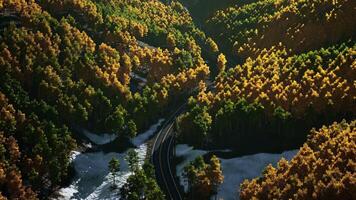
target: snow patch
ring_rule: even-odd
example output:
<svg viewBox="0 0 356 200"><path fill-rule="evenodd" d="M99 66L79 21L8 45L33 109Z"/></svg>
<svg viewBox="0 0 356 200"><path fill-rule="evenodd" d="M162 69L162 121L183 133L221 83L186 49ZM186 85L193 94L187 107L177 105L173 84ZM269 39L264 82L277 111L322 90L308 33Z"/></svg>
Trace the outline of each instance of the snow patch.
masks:
<svg viewBox="0 0 356 200"><path fill-rule="evenodd" d="M165 119L159 119L157 123L153 125L145 132L141 134L140 134L132 140L132 143L136 146L138 146L142 144L154 134L159 126L161 125L164 120Z"/></svg>
<svg viewBox="0 0 356 200"><path fill-rule="evenodd" d="M72 162L73 162L80 153L79 151L71 151L69 161Z"/></svg>
<svg viewBox="0 0 356 200"><path fill-rule="evenodd" d="M297 154L298 150L293 150L291 151L286 151L280 154L276 154L262 153L229 159L220 159L224 177L224 182L220 186L218 192L217 199L222 198L226 200L233 199L239 199L240 184L246 179L250 179L255 178L260 176L267 165L272 164L274 167L282 157L288 160L290 160Z"/></svg>
<svg viewBox="0 0 356 200"><path fill-rule="evenodd" d="M147 79L142 77L137 74L133 72L130 73L130 74L132 78L133 78L142 82L147 83Z"/></svg>
<svg viewBox="0 0 356 200"><path fill-rule="evenodd" d="M288 160L290 160L297 154L298 150L292 150L290 151L286 151L280 154L261 153L257 154L238 157L230 159L220 159L224 177L224 182L220 185L217 196L217 199L222 199L226 200L239 199L238 195L240 190L239 185L246 179L250 179L255 178L260 176L267 165L271 164L276 167L277 162L283 157ZM180 184L184 186L185 191L187 191L187 184L183 178L183 171L184 167L197 157L205 154L207 151L196 149L185 144L180 144L176 146L176 155L184 159L176 166L176 172L180 180Z"/></svg>
<svg viewBox="0 0 356 200"><path fill-rule="evenodd" d="M83 130L84 135L92 142L98 145L101 145L106 144L111 142L117 138L117 135L115 134L110 134L106 133L102 134L98 134L92 133L87 130Z"/></svg>
<svg viewBox="0 0 356 200"><path fill-rule="evenodd" d="M87 148L92 148L92 143L88 142L90 143L84 143L83 146Z"/></svg>
<svg viewBox="0 0 356 200"><path fill-rule="evenodd" d="M75 184L72 184L68 187L60 189L58 193L60 197L60 198L57 199L64 200L70 200L70 197L74 196L74 194L78 192L77 182L73 183ZM78 182L80 180L79 178Z"/></svg>
<svg viewBox="0 0 356 200"><path fill-rule="evenodd" d="M97 152L81 153L74 150L71 155L71 161L76 172L76 175L71 185L65 188L61 188L58 193L60 197L55 199L62 200L114 200L119 199L119 189L111 189L113 178L108 169L108 162L113 158L120 160L120 170L116 175L116 180L117 188L121 187L126 183L127 179L131 174L129 170L128 165L125 159L127 152L121 153L112 152L110 153L105 153L101 151ZM157 129L164 120L160 119L157 123L153 125L145 132L137 136L133 141L137 148L133 149L138 153L139 161L139 165L142 166L146 156L147 148L147 144L144 143L150 136L154 134Z"/></svg>

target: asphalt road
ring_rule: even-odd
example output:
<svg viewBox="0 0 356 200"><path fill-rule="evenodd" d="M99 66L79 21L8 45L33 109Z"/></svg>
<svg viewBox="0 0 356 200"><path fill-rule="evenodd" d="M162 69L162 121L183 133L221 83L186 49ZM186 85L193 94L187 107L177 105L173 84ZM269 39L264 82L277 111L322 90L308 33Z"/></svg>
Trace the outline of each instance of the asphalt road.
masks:
<svg viewBox="0 0 356 200"><path fill-rule="evenodd" d="M173 154L174 148L174 140L175 138L173 128L175 119L184 109L186 104L183 104L167 119L161 129L156 136L152 149L151 156L151 160L155 168L155 172L157 181L161 188L166 194L166 199L173 200L182 200L184 195L183 191L181 191L179 183L176 177L176 171L174 165L172 165Z"/></svg>

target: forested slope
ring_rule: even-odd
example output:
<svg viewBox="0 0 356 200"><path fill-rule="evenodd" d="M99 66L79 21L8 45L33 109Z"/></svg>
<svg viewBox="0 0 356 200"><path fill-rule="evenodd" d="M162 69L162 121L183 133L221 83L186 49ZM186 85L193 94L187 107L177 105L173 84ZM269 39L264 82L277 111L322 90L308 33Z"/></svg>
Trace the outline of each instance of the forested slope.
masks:
<svg viewBox="0 0 356 200"><path fill-rule="evenodd" d="M219 44L227 44L238 47L235 56L243 63L236 66L229 65L229 61L222 53L217 60L219 73L214 82L213 89L209 91L205 85L201 84L200 93L190 99L190 111L181 116L179 129L182 140L198 145L214 144L220 146L227 145L238 149L249 148L252 142L258 140L257 144L269 141L274 142L272 149L282 149L296 147L302 143L310 129L344 119L353 119L355 115L356 86L355 81L356 73L354 23L352 12L355 2L346 0L336 2L332 1L285 1L257 1L231 7L224 10L217 11L213 17L207 21L207 30ZM300 26L300 30L293 29Z"/></svg>
<svg viewBox="0 0 356 200"><path fill-rule="evenodd" d="M355 81L356 72L355 63L355 53L356 47L354 43L344 43L334 46L298 55L288 56L285 50L271 49L260 54L255 60L249 59L242 65L237 66L226 71L221 71L215 81L215 88L213 92L206 90L206 86L202 86L199 94L190 101L191 111L183 116L181 127L182 137L202 144L211 140L216 141L222 145L227 145L226 137L233 139L228 141L229 145L237 148L247 140L258 137L285 139L285 144L281 143L278 145L287 145L288 141L292 143L301 142L311 127L338 121L344 118L349 119L355 116L355 98L356 94Z"/></svg>
<svg viewBox="0 0 356 200"><path fill-rule="evenodd" d="M74 148L77 131L84 128L97 132L107 132L116 133L121 137L133 137L138 130L142 130L165 111L165 105L170 105L173 99L188 92L209 75L209 69L201 56L199 43L205 46L206 40L204 33L195 27L190 16L179 3L174 2L167 6L158 1L140 0L130 1L72 0L58 1L36 0L0 0L1 31L0 36L0 90L1 102L0 125L0 197L11 199L33 199L46 197L52 189L61 184L68 174L69 154ZM131 77L140 76L148 81L141 82L142 88L138 88L138 82Z"/></svg>
<svg viewBox="0 0 356 200"><path fill-rule="evenodd" d="M241 186L241 191L240 195L241 199L320 199L339 200L337 199L351 200L356 198L356 178L355 174L356 150L356 133L355 120L348 123L344 121L340 123L334 123L329 126L324 126L318 130L312 129L308 140L303 146L295 157L289 162L284 159L280 160L277 167L268 166L265 170L262 177L254 179L250 181L245 181Z"/></svg>
<svg viewBox="0 0 356 200"><path fill-rule="evenodd" d="M30 199L45 198L68 177L69 153L75 149L79 132L84 129L99 133L116 133L120 140L131 138L161 116L183 101L193 89L199 88L199 93L189 98L187 109L178 119L177 128L180 140L196 146L232 148L242 154L265 151L278 151L300 147L305 141L312 127L320 128L345 119L349 121L311 132L315 137L307 141L306 146L321 138L325 139L325 144L344 143L347 149L336 147L318 148L310 147L316 156L327 161L323 154L335 149L339 152L342 159L348 159L355 151L354 124L356 109L356 21L354 17L356 2L352 0L286 0L200 1L181 0L190 10L177 1L165 4L157 0L0 0L0 199ZM270 176L243 184L242 198L267 197L284 198L293 193L302 197L314 197L292 178L300 172L292 170L288 175L290 187L284 193L266 194L263 181L273 185L277 180ZM348 169L352 164L341 163L344 169L337 172L354 184L354 172ZM308 149L303 147L292 163L278 168L292 168ZM336 185L326 186L321 185L318 190L334 191ZM206 80L217 73L213 83L207 85ZM350 198L349 193L339 188L344 198ZM266 171L277 176L278 169L270 169ZM207 65L206 60L211 61L212 69ZM333 164L328 162L324 165L329 167ZM195 24L189 12L195 17Z"/></svg>
<svg viewBox="0 0 356 200"><path fill-rule="evenodd" d="M268 167L262 177L247 181L241 187L240 198L246 199L354 199L355 185L354 155L356 150L354 121L356 113L356 84L355 1L346 0L338 1L308 1L262 0L260 1L242 1L216 11L206 21L203 26L207 34L215 40L224 54L220 54L217 59L218 74L213 85L209 86L201 82L198 95L190 98L187 112L179 117L177 126L180 140L193 145L209 149L231 147L239 155L261 152L278 152L303 147L291 162L281 161L277 168ZM233 66L229 58L237 60L241 63ZM314 128L321 129L316 132Z"/></svg>
<svg viewBox="0 0 356 200"><path fill-rule="evenodd" d="M329 0L325 1L321 0L315 0L311 1L303 0L292 1L282 0L263 0L261 1L253 1L247 2L243 5L239 4L215 12L213 16L207 20L206 27L207 33L211 34L229 53L232 51L239 57L243 59L251 56L256 57L265 48L276 46L281 43L288 50L292 53L301 53L327 46L346 40L351 37L355 37L355 30L354 9L356 5L355 1L349 0L335 1Z"/></svg>

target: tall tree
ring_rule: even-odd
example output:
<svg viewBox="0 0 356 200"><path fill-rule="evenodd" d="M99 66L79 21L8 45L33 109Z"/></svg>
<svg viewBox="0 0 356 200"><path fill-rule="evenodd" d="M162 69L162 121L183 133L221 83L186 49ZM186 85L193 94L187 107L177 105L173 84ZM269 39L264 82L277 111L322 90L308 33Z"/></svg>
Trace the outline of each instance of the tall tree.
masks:
<svg viewBox="0 0 356 200"><path fill-rule="evenodd" d="M221 164L219 159L214 155L210 158L209 165L207 170L207 174L208 178L211 182L213 189L213 193L217 193L218 188L221 183L223 183L224 177L222 173Z"/></svg>
<svg viewBox="0 0 356 200"><path fill-rule="evenodd" d="M206 42L209 46L210 50L215 53L217 53L219 51L219 47L218 46L213 39L209 37L210 38L207 38Z"/></svg>
<svg viewBox="0 0 356 200"><path fill-rule="evenodd" d="M227 61L225 56L222 52L221 55L220 53L217 59L217 63L218 69L219 74L225 71Z"/></svg>
<svg viewBox="0 0 356 200"><path fill-rule="evenodd" d="M188 184L188 194L189 198L194 199L208 199L212 194L216 194L218 186L223 182L223 177L219 159L215 155L214 154L208 164L206 164L202 156L197 157L194 161L184 167L183 175Z"/></svg>
<svg viewBox="0 0 356 200"><path fill-rule="evenodd" d="M136 173L136 172L139 168L139 162L138 153L133 149L129 149L127 153L127 155L125 159L128 163L130 170L131 171L135 173Z"/></svg>
<svg viewBox="0 0 356 200"><path fill-rule="evenodd" d="M167 36L166 40L167 44L170 49L174 49L176 47L176 43L174 35L171 33L170 32Z"/></svg>
<svg viewBox="0 0 356 200"><path fill-rule="evenodd" d="M113 187L116 187L116 173L120 171L120 163L118 159L114 158L112 158L109 162L109 170L113 178Z"/></svg>
<svg viewBox="0 0 356 200"><path fill-rule="evenodd" d="M122 200L164 200L165 198L163 193L160 189L157 183L154 178L155 177L152 177L143 170L142 169L138 169L135 173L130 176L127 181L121 189L120 191Z"/></svg>
<svg viewBox="0 0 356 200"><path fill-rule="evenodd" d="M127 124L127 128L125 132L126 133L126 137L130 138L134 138L136 136L137 132L137 128L135 122L133 120L129 120Z"/></svg>

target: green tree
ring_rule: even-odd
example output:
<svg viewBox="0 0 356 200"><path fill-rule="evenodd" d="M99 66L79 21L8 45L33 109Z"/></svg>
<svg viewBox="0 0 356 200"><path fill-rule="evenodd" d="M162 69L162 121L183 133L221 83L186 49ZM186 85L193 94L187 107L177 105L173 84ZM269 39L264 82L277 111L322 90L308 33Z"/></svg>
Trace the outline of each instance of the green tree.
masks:
<svg viewBox="0 0 356 200"><path fill-rule="evenodd" d="M131 175L120 191L122 200L164 200L165 198L163 193L160 189L157 183L154 178L149 176L144 170L138 169L135 174Z"/></svg>
<svg viewBox="0 0 356 200"><path fill-rule="evenodd" d="M141 170L137 170L133 175L129 176L126 183L123 186L120 191L121 195L121 198L125 200L139 200L143 199L144 195L144 189L146 181L146 177L143 171Z"/></svg>
<svg viewBox="0 0 356 200"><path fill-rule="evenodd" d="M138 153L133 149L129 149L127 153L127 155L125 159L128 163L130 170L131 171L135 173L136 173L137 170L138 172L139 166Z"/></svg>
<svg viewBox="0 0 356 200"><path fill-rule="evenodd" d="M115 188L116 184L116 173L120 171L120 163L118 159L114 158L112 158L109 162L109 170L111 174L113 177L113 185Z"/></svg>
<svg viewBox="0 0 356 200"><path fill-rule="evenodd" d="M126 137L130 138L134 138L136 136L137 132L137 128L135 122L133 120L129 120L127 124L127 128L125 132L126 132Z"/></svg>
<svg viewBox="0 0 356 200"><path fill-rule="evenodd" d="M195 167L191 164L184 166L183 176L186 183L187 181L188 191L191 191L192 189L192 187L195 183L196 179L196 171Z"/></svg>
<svg viewBox="0 0 356 200"><path fill-rule="evenodd" d="M164 200L165 198L164 194L161 190L156 181L154 178L147 178L147 181L145 191L145 196L147 200Z"/></svg>
<svg viewBox="0 0 356 200"><path fill-rule="evenodd" d="M164 194L163 193L157 183L155 179L154 169L153 165L146 161L143 166L142 169L137 169L135 173L130 176L127 181L121 189L120 194L121 192L121 198L125 200L164 200L165 198Z"/></svg>
<svg viewBox="0 0 356 200"><path fill-rule="evenodd" d="M208 199L212 194L216 194L218 186L223 182L223 177L220 162L218 158L214 154L207 165L204 160L202 156L197 157L197 158L184 167L183 175L188 184L188 195L190 199Z"/></svg>
<svg viewBox="0 0 356 200"><path fill-rule="evenodd" d="M154 167L150 162L146 161L145 161L142 167L145 173L148 177L155 178L155 171Z"/></svg>
<svg viewBox="0 0 356 200"><path fill-rule="evenodd" d="M201 106L197 105L192 109L191 114L193 124L194 132L195 132L194 136L196 139L195 138L195 143L204 143L204 140L205 142L207 138L206 137L211 127L212 119L210 115L206 106Z"/></svg>
<svg viewBox="0 0 356 200"><path fill-rule="evenodd" d="M112 132L116 133L120 132L123 128L125 123L125 119L127 115L127 111L120 105L116 107L113 113L106 118L105 123L107 129Z"/></svg>
<svg viewBox="0 0 356 200"><path fill-rule="evenodd" d="M190 196L194 196L196 194L194 194L198 185L199 181L199 174L201 174L205 172L205 169L207 166L202 156L198 156L195 160L191 161L189 164L184 167L183 176L188 185L188 191L190 194Z"/></svg>

